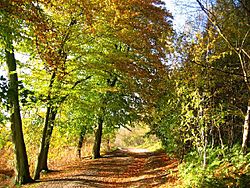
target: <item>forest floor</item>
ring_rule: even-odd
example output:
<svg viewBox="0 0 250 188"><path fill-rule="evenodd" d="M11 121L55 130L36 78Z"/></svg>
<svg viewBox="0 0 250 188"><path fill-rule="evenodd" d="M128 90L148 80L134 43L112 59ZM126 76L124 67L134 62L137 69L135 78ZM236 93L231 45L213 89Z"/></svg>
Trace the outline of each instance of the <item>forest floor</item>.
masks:
<svg viewBox="0 0 250 188"><path fill-rule="evenodd" d="M140 149L134 149L122 149L109 153L105 154L102 158L94 160L87 158L75 160L65 164L54 164L50 166L53 171L42 175L40 181L35 183L22 186L24 188L60 188L83 187L114 188L131 187L135 188L168 187L174 187L180 183L178 179L178 161L169 157L163 152L160 151L156 152L150 152Z"/></svg>

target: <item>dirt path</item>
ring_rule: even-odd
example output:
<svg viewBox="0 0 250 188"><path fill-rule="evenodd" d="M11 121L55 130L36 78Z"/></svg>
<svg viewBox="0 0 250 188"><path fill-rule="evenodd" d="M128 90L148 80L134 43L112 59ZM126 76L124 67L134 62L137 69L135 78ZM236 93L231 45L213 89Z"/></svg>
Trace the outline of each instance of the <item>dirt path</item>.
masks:
<svg viewBox="0 0 250 188"><path fill-rule="evenodd" d="M96 187L101 188L138 187L142 188L161 187L173 187L177 182L177 168L178 162L175 160L168 157L162 152L145 152L144 150L130 149L122 149L105 155L103 158L94 160L88 159L84 159L60 166L54 168L55 171L42 176L41 182L24 186L22 187L32 187L43 188L47 187L54 188L61 187L65 188L72 187L89 187L87 188Z"/></svg>

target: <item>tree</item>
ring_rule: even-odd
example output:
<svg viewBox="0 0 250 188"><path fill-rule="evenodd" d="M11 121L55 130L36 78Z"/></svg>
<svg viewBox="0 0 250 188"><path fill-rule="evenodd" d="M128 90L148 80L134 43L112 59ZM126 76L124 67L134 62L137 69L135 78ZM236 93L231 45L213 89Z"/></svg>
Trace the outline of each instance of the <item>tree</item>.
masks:
<svg viewBox="0 0 250 188"><path fill-rule="evenodd" d="M229 1L223 0L217 2L215 7L211 9L206 8L201 1L197 0L197 1L201 8L206 14L208 16L208 20L213 24L220 37L224 40L227 45L227 50L231 52L236 54L240 63L240 67L242 71L242 75L244 76L244 81L249 91L250 86L249 81L249 66L248 66L250 59L250 55L248 45L247 46L248 40L248 36L250 31L249 26L249 17L245 15L249 15L249 11L246 7L247 3L245 1L241 1L238 3L233 1ZM242 149L243 153L246 153L247 149L248 136L249 128L250 121L249 120L250 109L249 105L250 103L248 99L247 109L245 117L242 142ZM224 15L219 12L222 8L230 11L230 15ZM238 45L238 41L241 43ZM236 32L239 36L237 37ZM226 22L223 21L226 19ZM238 25L243 25L241 26Z"/></svg>
<svg viewBox="0 0 250 188"><path fill-rule="evenodd" d="M13 142L15 146L16 162L16 171L17 169L16 183L21 184L32 182L32 178L30 176L29 172L29 168L27 156L26 149L23 136L22 127L22 123L19 104L18 95L18 79L16 71L16 62L13 51L14 49L12 45L12 41L7 41L8 46L8 50L6 47L6 60L9 71L9 84L8 95L10 107L10 117Z"/></svg>
<svg viewBox="0 0 250 188"><path fill-rule="evenodd" d="M26 46L28 53L33 57L38 58L45 64L44 68L50 76L46 97L42 99L47 109L44 126L43 136L36 170L35 171L35 179L39 178L39 174L42 169L47 170L47 160L50 141L57 113L59 107L56 103L62 104L66 95L63 90L65 87L68 93L71 88L68 83L74 79L75 83L81 80L83 75L88 76L87 72L92 72L96 75L102 75L110 72L119 75L122 84L127 85L126 89L132 95L136 93L146 101L154 102L151 96L154 86L161 86L159 82L161 78L161 74L165 74L165 65L162 64L166 59L165 52L168 51L168 43L170 40L172 32L171 25L171 16L166 9L163 8L163 3L156 0L120 2L112 1L89 1L85 2L73 1L51 1L43 0L35 3L31 0L13 1L4 1L0 3L2 10L9 13L14 17L24 21L20 28L27 32L23 35L29 39ZM99 126L103 123L102 117L100 116ZM150 87L143 87L146 83ZM59 89L62 93L56 94ZM21 32L16 32L17 34L21 35ZM25 14L18 14L23 11ZM149 15L147 11L151 11Z"/></svg>
<svg viewBox="0 0 250 188"><path fill-rule="evenodd" d="M59 20L50 21L53 26L46 28L51 32L46 33L46 30L38 31L37 38L40 39L40 43L36 43L39 55L46 62L48 66L49 72L51 72L51 77L49 82L47 98L47 110L45 118L42 140L41 139L40 153L39 151L36 167L34 173L34 179L39 179L41 170L49 171L47 162L48 160L48 155L51 137L52 135L54 124L59 106L67 97L67 95L62 97L63 96L55 97L53 90L54 86L56 83L56 81L62 81L66 70L66 64L68 56L69 55L65 49L66 44L70 38L71 32L72 27L76 24L76 19L72 16L68 24ZM66 33L60 33L65 29L66 29ZM73 88L79 83L76 82ZM45 50L45 48L49 48L49 50ZM54 24L57 25L55 29Z"/></svg>
<svg viewBox="0 0 250 188"><path fill-rule="evenodd" d="M5 26L4 33L5 34L4 39L6 45L5 48L5 52L6 62L8 69L9 80L8 97L8 101L10 114L10 118L12 135L12 139L14 146L15 150L16 174L15 182L18 184L22 184L26 183L31 182L33 181L31 177L30 177L28 161L23 135L22 126L21 114L20 110L19 101L18 93L19 95L18 86L18 79L16 66L17 66L15 57L14 53L13 38L14 40L13 34L10 27L9 26Z"/></svg>
<svg viewBox="0 0 250 188"><path fill-rule="evenodd" d="M95 134L95 139L93 149L93 159L100 158L100 151L102 139L103 128L103 124L105 120L105 116L107 112L107 104L110 99L110 95L112 95L108 90L104 95L101 100L103 100L100 107L99 111L97 115L98 116L97 127ZM107 83L108 87L112 88L115 87L116 81L117 83L117 79L115 76L114 78L108 79L107 78Z"/></svg>
<svg viewBox="0 0 250 188"><path fill-rule="evenodd" d="M30 177L28 161L24 140L22 126L22 122L19 101L19 95L17 69L17 65L15 57L14 47L13 43L16 42L18 43L21 39L21 35L25 33L23 29L17 29L21 26L22 27L25 23L27 14L27 9L25 2L16 3L12 1L2 1L0 4L1 10L0 14L1 16L0 22L3 27L1 27L1 41L4 45L6 62L8 69L9 78L8 99L12 135L12 139L14 146L15 153L16 171L16 176L15 180L16 184L22 184L34 181ZM21 17L16 15L22 10L26 13ZM30 17L34 16L34 9L29 12L33 14ZM18 7L21 3L23 6L22 8ZM12 12L17 8L16 13Z"/></svg>

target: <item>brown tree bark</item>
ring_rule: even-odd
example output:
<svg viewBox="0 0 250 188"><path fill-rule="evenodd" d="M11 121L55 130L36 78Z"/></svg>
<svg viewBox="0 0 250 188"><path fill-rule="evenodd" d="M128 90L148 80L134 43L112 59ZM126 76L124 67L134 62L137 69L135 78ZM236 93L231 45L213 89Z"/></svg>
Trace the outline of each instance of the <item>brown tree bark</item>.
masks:
<svg viewBox="0 0 250 188"><path fill-rule="evenodd" d="M35 180L40 178L40 173L41 171L45 171L48 172L49 170L47 160L48 162L48 155L50 143L51 138L52 134L57 111L56 109L52 109L55 107L48 107L47 112L43 134L41 143L40 150L37 161L36 168L34 172L34 178Z"/></svg>
<svg viewBox="0 0 250 188"><path fill-rule="evenodd" d="M92 155L93 159L99 158L101 157L100 152L102 137L102 131L103 125L105 114L107 102L109 100L108 98L111 93L109 92L107 92L106 95L103 100L103 104L101 108L100 109L100 113L98 119L98 125L97 129L95 133L95 139L93 149ZM117 78L117 77L112 78L114 79L107 79L107 85L111 87L114 87L118 79Z"/></svg>
<svg viewBox="0 0 250 188"><path fill-rule="evenodd" d="M104 121L103 117L99 117L98 120L98 125L97 129L95 133L95 138L93 150L93 159L96 159L101 157L100 152L101 145L102 135L103 121Z"/></svg>
<svg viewBox="0 0 250 188"><path fill-rule="evenodd" d="M83 140L86 133L86 130L84 129L80 132L79 137L77 148L77 154L79 158L80 160L81 158L81 151L83 143Z"/></svg>
<svg viewBox="0 0 250 188"><path fill-rule="evenodd" d="M40 152L39 152L37 161L34 173L34 179L36 180L40 178L40 172L43 170L48 171L47 158L49 147L51 134L52 134L53 129L52 125L54 122L56 114L57 109L53 109L56 107L51 106L51 95L50 91L49 91L47 99L48 100L47 109L44 126L42 138L40 148ZM55 82L56 72L54 71L51 77L49 86L49 90L51 90L53 86L54 80Z"/></svg>
<svg viewBox="0 0 250 188"><path fill-rule="evenodd" d="M39 155L38 156L37 162L34 173L34 178L35 180L40 178L40 173L42 170L47 171L49 171L48 166L48 155L50 144L50 142L56 117L58 109L58 106L53 106L52 103L51 98L51 94L50 92L53 86L54 81L56 77L56 71L54 71L51 78L49 86L49 92L47 98L48 103L47 105L47 109L44 126L42 138ZM84 79L78 81L73 85L71 89L74 89L78 84L91 78L91 76L89 76ZM58 100L58 105L64 102L69 95L69 94L60 98L60 100Z"/></svg>
<svg viewBox="0 0 250 188"><path fill-rule="evenodd" d="M7 42L8 48L5 50L7 66L8 66L9 82L9 88L8 93L10 112L10 117L12 136L12 140L14 145L15 157L16 172L15 183L18 184L23 184L28 183L33 181L30 175L27 155L26 148L24 141L22 126L22 123L20 110L18 92L18 78L16 70L16 60L14 54L14 49L12 45L12 41L8 40Z"/></svg>
<svg viewBox="0 0 250 188"><path fill-rule="evenodd" d="M44 160L42 161L41 162L41 170L43 170L47 172L49 171L48 164L48 156L50 144L51 139L54 126L57 113L57 110L52 108L51 117L50 117L46 136L46 140L44 148L44 152L42 154L45 156L41 158Z"/></svg>

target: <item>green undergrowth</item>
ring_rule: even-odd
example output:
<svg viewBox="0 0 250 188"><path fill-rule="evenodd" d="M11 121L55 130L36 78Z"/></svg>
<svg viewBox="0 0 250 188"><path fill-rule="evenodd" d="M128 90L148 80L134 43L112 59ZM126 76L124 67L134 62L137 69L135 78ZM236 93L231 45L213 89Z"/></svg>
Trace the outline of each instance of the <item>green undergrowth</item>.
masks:
<svg viewBox="0 0 250 188"><path fill-rule="evenodd" d="M203 162L203 158L198 156L198 152L190 152L185 158L183 163L179 166L179 170L180 176L184 183L182 187L189 188L193 187L196 188L246 188L250 187L250 154L244 155L240 152L240 146L236 146L231 149L227 149L211 148L207 150L206 166L204 168Z"/></svg>

